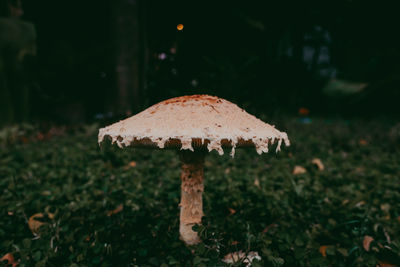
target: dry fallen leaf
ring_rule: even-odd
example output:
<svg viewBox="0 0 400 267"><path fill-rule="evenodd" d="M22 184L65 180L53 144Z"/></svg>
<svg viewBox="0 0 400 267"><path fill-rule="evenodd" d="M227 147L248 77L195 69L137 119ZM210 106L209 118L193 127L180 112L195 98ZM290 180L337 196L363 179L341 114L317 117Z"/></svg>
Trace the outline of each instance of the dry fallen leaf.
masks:
<svg viewBox="0 0 400 267"><path fill-rule="evenodd" d="M320 246L319 251L323 257L326 257L326 249L329 247L325 245L324 246Z"/></svg>
<svg viewBox="0 0 400 267"><path fill-rule="evenodd" d="M267 233L271 228L275 228L278 227L278 224L273 223L273 224L268 225L263 231L262 233Z"/></svg>
<svg viewBox="0 0 400 267"><path fill-rule="evenodd" d="M53 220L55 218L56 212L57 211L52 212L51 209L50 205L49 207L48 205L45 209L45 211L49 219Z"/></svg>
<svg viewBox="0 0 400 267"><path fill-rule="evenodd" d="M359 202L355 204L355 207L359 207L358 208L366 204L366 202L362 200L362 201Z"/></svg>
<svg viewBox="0 0 400 267"><path fill-rule="evenodd" d="M128 170L128 169L136 167L137 163L134 161L132 161L128 163L124 168L124 170Z"/></svg>
<svg viewBox="0 0 400 267"><path fill-rule="evenodd" d="M230 213L230 215L232 215L236 213L236 210L232 209L233 208L228 208Z"/></svg>
<svg viewBox="0 0 400 267"><path fill-rule="evenodd" d="M241 251L237 252L230 253L226 255L225 254L223 261L226 263L234 263L240 261L244 256L245 258L245 254Z"/></svg>
<svg viewBox="0 0 400 267"><path fill-rule="evenodd" d="M245 263L247 267L251 266L251 264L254 259L261 260L261 258L258 253L258 252L251 251L247 253L247 255L240 250L240 251L235 252L227 254L222 261L229 264L230 263L236 263L240 262Z"/></svg>
<svg viewBox="0 0 400 267"><path fill-rule="evenodd" d="M371 250L370 249L370 245L371 243L374 239L370 236L366 235L365 237L364 235L363 244L363 248L367 251Z"/></svg>
<svg viewBox="0 0 400 267"><path fill-rule="evenodd" d="M5 254L1 259L0 257L0 262L1 262L7 261L6 265L3 266L7 266L11 265L12 267L16 267L18 264L18 262L16 262L13 256L13 254L9 253Z"/></svg>
<svg viewBox="0 0 400 267"><path fill-rule="evenodd" d="M298 165L294 167L292 174L296 175L303 174L307 172L305 168L301 166Z"/></svg>
<svg viewBox="0 0 400 267"><path fill-rule="evenodd" d="M378 267L395 267L397 266L386 262L380 262L379 260L379 264L375 266Z"/></svg>
<svg viewBox="0 0 400 267"><path fill-rule="evenodd" d="M384 227L383 230L386 240L388 243L389 245L391 243L391 239L388 233Z"/></svg>
<svg viewBox="0 0 400 267"><path fill-rule="evenodd" d="M43 213L38 213L31 216L28 221L28 225L31 231L34 235L38 235L39 228L46 223L42 222L38 220L35 219L39 218L43 218L44 217Z"/></svg>
<svg viewBox="0 0 400 267"><path fill-rule="evenodd" d="M355 170L356 173L363 173L364 172L364 168L362 167L356 167Z"/></svg>
<svg viewBox="0 0 400 267"><path fill-rule="evenodd" d="M51 194L51 191L47 190L43 191L41 193L42 196L51 196L52 192Z"/></svg>
<svg viewBox="0 0 400 267"><path fill-rule="evenodd" d="M49 219L53 220L55 218L55 214L53 213L48 212L47 214Z"/></svg>
<svg viewBox="0 0 400 267"><path fill-rule="evenodd" d="M27 137L23 136L21 138L22 143L26 144L29 143L29 139Z"/></svg>
<svg viewBox="0 0 400 267"><path fill-rule="evenodd" d="M359 142L359 143L361 146L365 146L369 143L364 139L360 139Z"/></svg>
<svg viewBox="0 0 400 267"><path fill-rule="evenodd" d="M131 161L131 163L130 161L128 165L131 167L135 167L137 165L135 161Z"/></svg>
<svg viewBox="0 0 400 267"><path fill-rule="evenodd" d="M312 160L312 164L315 164L317 166L318 170L323 171L325 168L322 162L319 158L315 158Z"/></svg>
<svg viewBox="0 0 400 267"><path fill-rule="evenodd" d="M36 140L43 141L45 137L41 132L39 132L36 137L38 139Z"/></svg>
<svg viewBox="0 0 400 267"><path fill-rule="evenodd" d="M116 214L122 211L123 209L123 204L120 204L117 208L113 210L107 211L107 216L112 216L110 215Z"/></svg>
<svg viewBox="0 0 400 267"><path fill-rule="evenodd" d="M381 210L385 212L385 213L389 213L390 208L390 204L386 203L380 205Z"/></svg>

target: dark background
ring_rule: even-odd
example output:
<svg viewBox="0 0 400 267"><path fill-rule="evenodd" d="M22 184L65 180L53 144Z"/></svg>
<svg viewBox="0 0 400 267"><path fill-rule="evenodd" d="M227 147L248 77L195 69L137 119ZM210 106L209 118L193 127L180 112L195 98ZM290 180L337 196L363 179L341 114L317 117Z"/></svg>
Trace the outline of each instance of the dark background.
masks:
<svg viewBox="0 0 400 267"><path fill-rule="evenodd" d="M203 93L215 95L232 101L255 113L283 113L296 114L302 106L314 115L367 116L379 115L398 116L400 109L398 104L400 80L400 44L398 36L398 11L390 2L338 0L332 1L172 1L139 0L34 1L0 0L1 17L32 23L35 31L30 41L9 42L13 34L0 34L2 62L1 71L3 104L1 125L23 121L50 121L62 123L89 122L99 118L124 116L135 113L157 102L174 96ZM18 57L26 43L36 46L31 52ZM21 106L27 107L27 112L18 115ZM185 25L182 31L176 30L179 23ZM6 109L4 103L12 103Z"/></svg>

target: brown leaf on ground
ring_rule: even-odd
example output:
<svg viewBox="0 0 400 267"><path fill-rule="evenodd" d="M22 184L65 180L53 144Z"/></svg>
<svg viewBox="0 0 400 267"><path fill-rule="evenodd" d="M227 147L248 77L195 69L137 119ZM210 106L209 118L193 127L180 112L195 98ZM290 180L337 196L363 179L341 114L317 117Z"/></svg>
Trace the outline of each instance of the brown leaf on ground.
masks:
<svg viewBox="0 0 400 267"><path fill-rule="evenodd" d="M366 204L366 202L362 200L362 201L359 202L355 204L355 207L359 207L358 208Z"/></svg>
<svg viewBox="0 0 400 267"><path fill-rule="evenodd" d="M123 204L120 204L117 208L113 210L107 211L107 216L110 216L118 213L122 211L124 207Z"/></svg>
<svg viewBox="0 0 400 267"><path fill-rule="evenodd" d="M128 170L128 169L136 167L137 163L134 161L129 162L125 167L124 165L124 170Z"/></svg>
<svg viewBox="0 0 400 267"><path fill-rule="evenodd" d="M41 132L39 132L36 137L37 140L42 141L45 139L44 133L43 135Z"/></svg>
<svg viewBox="0 0 400 267"><path fill-rule="evenodd" d="M391 239L388 233L384 227L383 230L386 240L388 243L389 245L391 243Z"/></svg>
<svg viewBox="0 0 400 267"><path fill-rule="evenodd" d="M397 266L390 263L384 262L380 262L379 260L379 264L375 266L378 267L395 267Z"/></svg>
<svg viewBox="0 0 400 267"><path fill-rule="evenodd" d="M267 233L270 229L278 227L278 226L279 225L274 223L269 225L261 232L263 233Z"/></svg>
<svg viewBox="0 0 400 267"><path fill-rule="evenodd" d="M303 174L307 172L305 168L301 166L297 165L298 166L295 166L292 172L292 174L296 175Z"/></svg>
<svg viewBox="0 0 400 267"><path fill-rule="evenodd" d="M320 246L319 251L323 257L326 257L326 251L328 247L329 246L323 245L325 246Z"/></svg>
<svg viewBox="0 0 400 267"><path fill-rule="evenodd" d="M48 205L45 209L45 211L47 215L47 216L50 220L54 220L54 219L56 215L56 211L52 212L54 211L51 211L51 207L49 206Z"/></svg>
<svg viewBox="0 0 400 267"><path fill-rule="evenodd" d="M131 163L130 161L128 165L131 167L134 167L138 164L134 161L131 161Z"/></svg>
<svg viewBox="0 0 400 267"><path fill-rule="evenodd" d="M315 158L311 160L312 164L316 165L319 171L323 171L325 168L322 162L319 158Z"/></svg>
<svg viewBox="0 0 400 267"><path fill-rule="evenodd" d="M364 139L360 139L359 142L359 143L361 146L365 146L369 143Z"/></svg>
<svg viewBox="0 0 400 267"><path fill-rule="evenodd" d="M380 205L380 209L386 213L389 213L391 206L390 208L390 204L386 203Z"/></svg>
<svg viewBox="0 0 400 267"><path fill-rule="evenodd" d="M364 167L356 167L355 170L356 173L361 174L364 172Z"/></svg>
<svg viewBox="0 0 400 267"><path fill-rule="evenodd" d="M371 250L370 249L370 245L371 243L374 239L370 236L366 235L365 237L364 235L363 244L363 248L367 251Z"/></svg>
<svg viewBox="0 0 400 267"><path fill-rule="evenodd" d="M27 137L23 136L20 138L22 143L26 144L29 143L29 139Z"/></svg>
<svg viewBox="0 0 400 267"><path fill-rule="evenodd" d="M28 225L31 231L34 235L38 235L39 228L43 225L47 223L44 222L40 222L42 221L37 220L37 218L43 218L44 216L44 214L42 213L38 213L31 216L28 221Z"/></svg>
<svg viewBox="0 0 400 267"><path fill-rule="evenodd" d="M242 250L225 255L222 261L229 264L232 263L236 263L241 262L246 264L245 266L249 267L254 259L261 260L261 258L257 252L251 251L249 251L246 255Z"/></svg>
<svg viewBox="0 0 400 267"><path fill-rule="evenodd" d="M53 213L48 212L47 215L49 219L53 220L55 218L55 214Z"/></svg>
<svg viewBox="0 0 400 267"><path fill-rule="evenodd" d="M232 215L236 213L236 210L232 209L233 208L228 208L230 213L230 215Z"/></svg>
<svg viewBox="0 0 400 267"><path fill-rule="evenodd" d="M19 263L15 261L14 256L13 258L13 254L9 253L5 254L1 259L0 257L0 262L4 262L7 261L5 266L7 266L11 265L12 267L16 267Z"/></svg>
<svg viewBox="0 0 400 267"><path fill-rule="evenodd" d="M52 192L51 194L51 191L47 190L45 190L41 192L41 195L44 196L51 196Z"/></svg>

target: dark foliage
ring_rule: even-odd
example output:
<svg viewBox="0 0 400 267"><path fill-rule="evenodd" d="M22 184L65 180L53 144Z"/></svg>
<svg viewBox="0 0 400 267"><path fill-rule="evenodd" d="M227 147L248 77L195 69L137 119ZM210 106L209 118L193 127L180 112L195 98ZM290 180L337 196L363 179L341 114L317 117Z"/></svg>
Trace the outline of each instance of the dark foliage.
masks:
<svg viewBox="0 0 400 267"><path fill-rule="evenodd" d="M0 168L0 256L10 252L22 266L221 266L223 256L234 251L257 251L263 259L256 266L375 266L379 263L400 263L400 242L398 234L400 230L400 170L399 163L400 126L389 122L370 121L316 120L310 124L278 119L273 122L289 133L293 145L278 154L258 156L254 150L238 150L234 159L212 153L206 158L203 226L196 227L205 242L193 248L186 248L178 237L180 188L178 156L172 151L156 151L118 148L107 144L100 149L96 141L97 125L72 129L53 129L39 133L37 128L28 127L6 128L1 131ZM31 216L42 212L43 217L35 219L44 223L34 236L27 223ZM320 158L326 167L320 172L310 161L314 158ZM301 165L308 171L304 174L292 175L294 165ZM363 244L365 236L371 236L373 240L366 251Z"/></svg>

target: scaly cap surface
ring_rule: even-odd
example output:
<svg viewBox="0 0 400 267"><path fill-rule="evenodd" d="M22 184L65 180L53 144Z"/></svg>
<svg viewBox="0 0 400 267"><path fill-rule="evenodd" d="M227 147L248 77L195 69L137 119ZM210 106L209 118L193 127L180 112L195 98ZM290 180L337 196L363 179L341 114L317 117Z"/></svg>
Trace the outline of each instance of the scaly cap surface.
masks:
<svg viewBox="0 0 400 267"><path fill-rule="evenodd" d="M173 98L158 103L131 117L99 130L98 140L100 144L107 135L112 139L112 143L117 143L119 147L128 146L165 148L166 147L193 150L198 147L207 147L208 151L216 150L221 156L224 152L222 147L232 147L231 155L234 156L236 147L255 146L257 153L268 152L268 146L278 141L276 151L279 151L283 140L287 147L290 143L286 133L278 131L275 127L264 122L227 100L207 95L193 95Z"/></svg>

